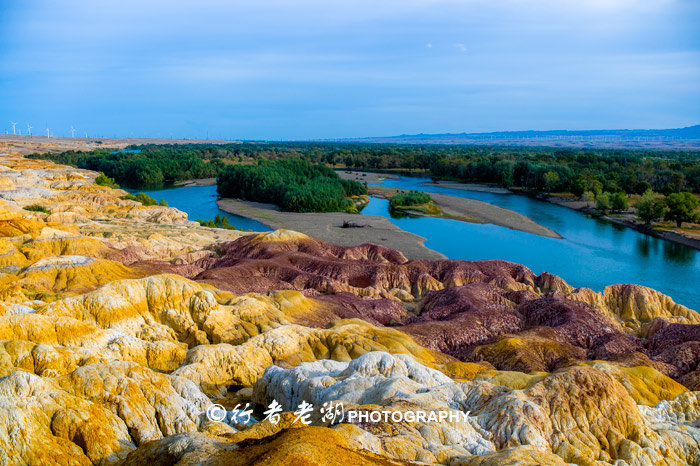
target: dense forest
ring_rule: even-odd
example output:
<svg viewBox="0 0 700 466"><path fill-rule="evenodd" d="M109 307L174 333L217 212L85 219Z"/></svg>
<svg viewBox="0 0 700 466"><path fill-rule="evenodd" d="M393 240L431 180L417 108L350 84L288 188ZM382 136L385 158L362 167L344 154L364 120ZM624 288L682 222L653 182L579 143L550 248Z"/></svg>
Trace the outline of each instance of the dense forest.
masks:
<svg viewBox="0 0 700 466"><path fill-rule="evenodd" d="M552 192L570 192L580 197L585 191L600 192L624 192L628 194L640 194L650 189L667 194L687 190L700 193L700 152L623 151L619 150L564 150L536 148L454 146L371 146L366 149L357 148L337 151L335 157L327 156L327 161L340 161L349 168L378 170L397 169L412 171L422 171L434 178L469 182L492 183L507 187L518 187L533 191Z"/></svg>
<svg viewBox="0 0 700 466"><path fill-rule="evenodd" d="M217 191L221 197L230 197L277 204L286 211L299 212L327 212L338 211L357 212L356 206L350 197L367 194L366 186L354 181L341 179L331 168L322 164L313 164L296 156L275 160L260 160L255 164L246 164L228 165L217 176Z"/></svg>
<svg viewBox="0 0 700 466"><path fill-rule="evenodd" d="M58 163L101 172L108 177L112 178L121 185L136 188L157 187L173 182L191 179L215 177L223 166L223 158L215 157L208 149L185 145L179 146L160 146L150 145L134 148L140 152L124 151L115 151L111 149L100 149L89 152L73 151L68 151L57 154L30 154L28 158L37 158L48 159Z"/></svg>
<svg viewBox="0 0 700 466"><path fill-rule="evenodd" d="M570 192L579 197L588 190L595 195L603 192L641 194L649 189L666 194L685 191L700 193L700 152L532 148L444 145L401 145L346 143L247 143L187 145L150 145L128 147L140 153L114 152L104 149L88 152L66 152L59 154L35 154L31 156L103 172L120 183L135 187L140 187L193 178L213 177L227 165L297 157L312 163L366 170L394 170L426 174L435 178L471 182L492 183L507 187L519 187L527 190L546 192Z"/></svg>

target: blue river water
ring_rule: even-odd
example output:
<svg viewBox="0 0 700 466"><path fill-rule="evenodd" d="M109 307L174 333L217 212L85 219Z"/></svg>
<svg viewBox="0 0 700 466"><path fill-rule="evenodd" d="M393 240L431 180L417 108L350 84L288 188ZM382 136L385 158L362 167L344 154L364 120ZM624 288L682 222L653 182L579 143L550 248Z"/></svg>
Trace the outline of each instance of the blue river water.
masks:
<svg viewBox="0 0 700 466"><path fill-rule="evenodd" d="M607 284L632 283L650 287L670 296L677 302L700 311L700 251L646 235L606 221L590 218L576 211L517 194L498 194L422 185L429 179L402 177L396 180L385 180L382 185L406 189L413 189L481 200L527 215L537 222L558 232L563 239L549 238L488 224L475 224L453 220L422 217L391 218L387 200L372 198L361 214L383 216L402 229L426 238L426 247L440 252L452 259L476 260L489 259L502 259L523 264L538 274L545 271L559 275L574 287L586 286L600 292ZM215 186L176 188L145 192L157 200L164 198L170 205L188 213L190 219L213 219L215 215L225 215L234 226L255 231L269 231L269 228L254 220L226 213L217 208Z"/></svg>
<svg viewBox="0 0 700 466"><path fill-rule="evenodd" d="M159 200L163 199L167 202L169 206L174 207L188 214L189 220L213 220L216 215L220 215L228 218L229 224L243 230L250 230L259 232L270 231L270 228L255 220L222 211L218 207L216 203L217 199L216 185L206 186L176 187L154 190L135 190L129 189L128 191L134 194L140 192L144 192L154 199Z"/></svg>
<svg viewBox="0 0 700 466"><path fill-rule="evenodd" d="M139 149L121 149L123 150L118 150L110 152L113 154L124 153L139 153L142 151Z"/></svg>
<svg viewBox="0 0 700 466"><path fill-rule="evenodd" d="M548 238L492 225L472 224L454 220L430 218L391 218L391 222L403 229L427 238L426 247L440 252L452 259L478 260L483 259L502 259L524 264L536 273L547 271L560 276L574 287L585 286L600 292L607 284L630 283L648 286L672 297L675 301L700 311L700 251L661 239L655 238L607 221L591 218L579 212L525 196L510 193L500 194L424 185L430 179L402 177L383 181L384 186L425 191L480 200L519 212L562 235L562 239ZM362 213L388 216L388 200L373 199Z"/></svg>

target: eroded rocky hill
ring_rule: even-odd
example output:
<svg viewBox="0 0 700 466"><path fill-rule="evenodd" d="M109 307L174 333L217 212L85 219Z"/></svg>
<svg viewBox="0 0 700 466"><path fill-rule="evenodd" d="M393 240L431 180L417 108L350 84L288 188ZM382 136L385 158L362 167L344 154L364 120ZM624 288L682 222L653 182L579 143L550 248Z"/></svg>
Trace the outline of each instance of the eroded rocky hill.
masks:
<svg viewBox="0 0 700 466"><path fill-rule="evenodd" d="M468 465L515 464L700 464L700 315L653 290L635 285L610 285L602 293L570 287L562 278L545 273L538 276L522 265L501 261L408 261L400 252L373 245L340 248L288 230L256 235L201 227L176 209L123 200L124 192L93 184L95 173L4 154L0 164L0 464L398 464L414 462ZM342 401L345 410L468 413L466 420L330 421L320 416L320 407ZM216 403L230 411L248 404L253 413L247 421L212 422L205 414ZM309 426L295 421L297 407L305 401L316 407ZM280 420L274 423L263 413L273 401L281 406Z"/></svg>

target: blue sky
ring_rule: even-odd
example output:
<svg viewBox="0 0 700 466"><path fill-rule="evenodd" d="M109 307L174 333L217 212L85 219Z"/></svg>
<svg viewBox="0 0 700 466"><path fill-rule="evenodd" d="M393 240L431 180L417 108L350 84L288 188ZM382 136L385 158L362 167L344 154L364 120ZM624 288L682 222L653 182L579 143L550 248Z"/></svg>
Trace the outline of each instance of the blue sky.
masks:
<svg viewBox="0 0 700 466"><path fill-rule="evenodd" d="M669 128L700 124L700 2L693 0L383 0L161 1L105 0L19 1L0 0L0 127L4 133L12 119L24 133L28 122L40 133L48 125L56 135L69 135L72 124L81 135L187 137L215 137L250 139L292 139L381 136L398 134L542 129Z"/></svg>

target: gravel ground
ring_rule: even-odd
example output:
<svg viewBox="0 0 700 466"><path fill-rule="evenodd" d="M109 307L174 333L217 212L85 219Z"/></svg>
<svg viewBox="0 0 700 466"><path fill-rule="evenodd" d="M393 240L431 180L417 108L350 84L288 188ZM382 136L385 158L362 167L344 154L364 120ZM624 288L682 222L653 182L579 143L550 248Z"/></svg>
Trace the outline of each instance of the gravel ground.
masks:
<svg viewBox="0 0 700 466"><path fill-rule="evenodd" d="M387 218L376 216L350 214L337 212L329 213L302 213L282 212L276 205L229 199L223 199L217 202L219 208L227 212L254 219L274 229L287 229L297 231L328 242L345 246L351 246L369 243L381 245L401 251L409 260L420 259L445 259L445 256L424 246L425 238L405 231L390 223ZM342 228L341 226L345 220L366 226L363 228Z"/></svg>
<svg viewBox="0 0 700 466"><path fill-rule="evenodd" d="M454 219L477 223L488 223L547 237L562 238L559 234L552 230L537 223L525 215L481 201L453 196L429 193L434 202L442 208L443 212ZM369 190L372 195L387 198L399 191L406 191L394 188L370 186Z"/></svg>

